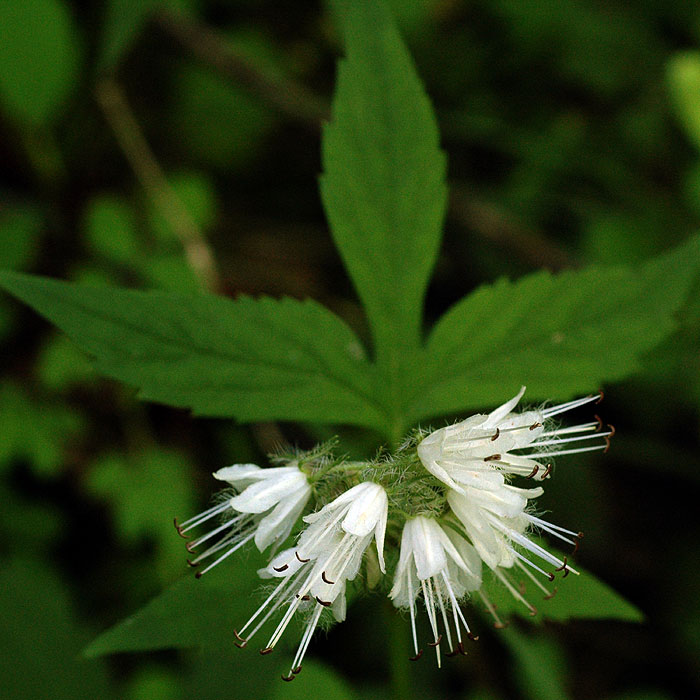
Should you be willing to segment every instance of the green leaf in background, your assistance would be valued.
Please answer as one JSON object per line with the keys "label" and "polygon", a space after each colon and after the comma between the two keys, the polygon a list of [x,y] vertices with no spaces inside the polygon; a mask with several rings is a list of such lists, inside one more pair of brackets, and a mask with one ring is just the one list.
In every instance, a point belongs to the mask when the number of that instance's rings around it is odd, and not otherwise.
{"label": "green leaf in background", "polygon": [[374,427],[382,425],[383,418],[372,397],[371,367],[357,338],[341,320],[313,301],[240,298],[236,301],[212,296],[184,296],[160,292],[142,292],[110,288],[84,287],[46,278],[4,271],[0,276],[0,285],[56,324],[95,359],[96,371],[139,388],[139,398],[191,409],[197,415],[235,417],[241,421],[272,420],[303,420]]}
{"label": "green leaf in background", "polygon": [[545,271],[534,273],[514,283],[504,280],[480,288],[459,302],[440,319],[430,335],[423,364],[423,377],[417,384],[413,401],[407,410],[413,420],[484,406],[492,406],[516,392],[520,385],[527,384],[526,400],[565,399],[576,393],[596,391],[602,383],[625,378],[640,368],[641,357],[668,336],[675,327],[674,314],[683,303],[700,267],[700,237],[693,237],[688,242],[634,270],[623,268],[590,268],[553,275]]}
{"label": "green leaf in background", "polygon": [[159,572],[163,579],[171,579],[173,575],[182,571],[182,542],[173,537],[172,517],[194,511],[189,466],[181,454],[154,448],[135,455],[110,454],[98,459],[92,466],[86,481],[87,490],[109,502],[113,513],[116,531],[123,541],[133,544],[149,538],[155,540]]}
{"label": "green leaf in background", "polygon": [[102,33],[102,39],[96,62],[97,70],[106,72],[115,70],[122,58],[128,51],[145,25],[150,15],[158,5],[164,4],[165,0],[139,0],[135,2],[131,0],[108,0],[104,12],[104,23]]}
{"label": "green leaf in background", "polygon": [[[633,622],[642,622],[644,617],[642,612],[594,575],[584,569],[578,563],[574,565],[579,575],[569,575],[565,580],[559,576],[553,584],[548,584],[549,589],[557,588],[556,594],[548,600],[543,600],[543,593],[525,580],[525,598],[540,611],[537,617],[531,619],[524,605],[514,598],[497,578],[488,574],[484,578],[483,588],[492,602],[496,605],[500,616],[505,619],[512,615],[519,615],[535,621],[545,619],[563,622],[574,618],[595,619],[612,619]],[[558,556],[564,556],[559,551],[543,542],[543,546]]]}
{"label": "green leaf in background", "polygon": [[[37,244],[44,222],[42,214],[35,206],[28,204],[14,204],[6,202],[4,207],[0,208],[0,268],[21,270],[27,267],[32,260],[37,251]],[[11,328],[12,314],[4,299],[0,304],[0,337]],[[7,195],[3,193],[3,198],[7,200]]]}
{"label": "green leaf in background", "polygon": [[332,234],[368,315],[373,335],[377,360],[395,394],[403,379],[400,375],[406,353],[417,349],[420,343],[423,299],[439,246],[446,201],[445,158],[439,147],[439,137],[434,114],[406,49],[385,6],[373,0],[361,3],[338,0],[335,4],[344,39],[346,58],[340,61],[331,122],[325,126],[323,137],[323,173],[319,185]]}
{"label": "green leaf in background", "polygon": [[118,697],[110,691],[108,671],[102,663],[89,663],[79,657],[78,653],[86,638],[86,632],[76,622],[69,595],[64,583],[44,565],[33,562],[16,560],[12,562],[3,562],[0,568],[0,604],[5,612],[0,618],[0,658],[2,662],[2,696],[4,700],[50,699],[55,700],[107,700]]}
{"label": "green leaf in background", "polygon": [[323,700],[354,700],[359,697],[348,683],[336,672],[326,665],[312,660],[305,660],[302,672],[295,678],[295,682],[289,685],[277,684],[273,687],[270,696],[271,700],[306,700],[318,696],[322,690]]}
{"label": "green leaf in background", "polygon": [[136,215],[132,206],[123,198],[108,194],[100,194],[89,201],[85,207],[83,214],[83,225],[86,237],[86,241],[92,253],[107,260],[123,264],[128,263],[139,257],[139,236]]}
{"label": "green leaf in background", "polygon": [[563,650],[551,635],[544,634],[539,630],[531,630],[526,633],[511,626],[501,632],[499,636],[505,642],[514,658],[514,672],[518,681],[518,685],[531,700],[560,700],[571,696],[567,686],[567,663]]}
{"label": "green leaf in background", "polygon": [[79,38],[67,6],[60,0],[24,0],[0,2],[0,25],[2,32],[0,43],[0,99],[10,115],[33,126],[46,126],[57,116],[65,100],[77,86],[77,75],[79,68]]}
{"label": "green leaf in background", "polygon": [[675,104],[679,119],[685,128],[688,138],[692,140],[696,146],[700,149],[700,51],[687,51],[677,55],[668,63],[667,72],[667,80],[670,93]]}
{"label": "green leaf in background", "polygon": [[0,432],[0,466],[6,466],[14,459],[26,459],[31,467],[41,476],[55,475],[63,465],[65,448],[71,439],[79,433],[83,426],[82,416],[61,403],[49,402],[44,399],[39,400],[28,395],[23,387],[6,381],[0,387],[0,414],[3,418],[3,426]]}

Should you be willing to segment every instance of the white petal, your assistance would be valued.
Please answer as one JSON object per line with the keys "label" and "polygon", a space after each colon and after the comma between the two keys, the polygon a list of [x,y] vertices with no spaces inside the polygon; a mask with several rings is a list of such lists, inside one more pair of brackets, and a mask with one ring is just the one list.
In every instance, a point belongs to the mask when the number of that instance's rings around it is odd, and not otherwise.
{"label": "white petal", "polygon": [[513,410],[525,392],[526,387],[522,386],[519,392],[511,399],[491,412],[484,423],[484,427],[495,427]]}
{"label": "white petal", "polygon": [[[357,495],[350,506],[341,524],[343,531],[362,537],[373,532],[378,525],[381,527],[386,525],[388,502],[386,493],[382,487],[371,482],[365,482],[354,489],[358,489]],[[359,487],[366,487],[360,491]]]}
{"label": "white petal", "polygon": [[231,500],[231,505],[240,512],[255,513],[265,512],[282,500],[291,492],[293,492],[307,484],[306,476],[296,468],[291,471],[287,471],[272,478],[261,480],[245,488],[243,492]]}
{"label": "white petal", "polygon": [[291,493],[277,504],[275,508],[259,522],[254,539],[256,545],[261,552],[275,541],[282,542],[288,537],[294,524],[301,514],[311,494],[311,487],[305,483],[304,486],[296,491]]}
{"label": "white petal", "polygon": [[426,580],[436,575],[446,567],[447,561],[440,537],[441,530],[438,524],[432,519],[419,516],[408,521],[405,526],[411,529],[413,544],[413,551],[417,575],[420,580]]}
{"label": "white petal", "polygon": [[229,482],[233,486],[237,486],[239,482],[244,481],[249,483],[256,479],[258,472],[263,471],[262,468],[254,464],[238,464],[222,468],[213,473],[214,478],[220,480]]}

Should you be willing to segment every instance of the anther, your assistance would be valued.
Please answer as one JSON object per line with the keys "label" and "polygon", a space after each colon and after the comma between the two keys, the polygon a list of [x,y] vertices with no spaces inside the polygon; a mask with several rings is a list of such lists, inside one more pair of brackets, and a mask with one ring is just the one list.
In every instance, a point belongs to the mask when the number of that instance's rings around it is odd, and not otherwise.
{"label": "anther", "polygon": [[606,454],[609,450],[611,445],[610,440],[610,436],[605,436],[605,447],[602,454]]}
{"label": "anther", "polygon": [[321,605],[325,607],[329,607],[333,604],[332,603],[331,601],[325,601],[321,600],[318,596],[315,596],[315,600]]}
{"label": "anther", "polygon": [[423,654],[423,649],[420,649],[416,655],[408,658],[411,661],[417,661]]}
{"label": "anther", "polygon": [[470,640],[475,642],[479,640],[479,635],[475,635],[471,632],[469,632],[468,631],[467,636]]}
{"label": "anther", "polygon": [[174,521],[174,526],[177,532],[181,537],[185,539],[190,539],[188,538],[190,537],[183,533],[182,527],[178,524],[177,519],[178,518],[174,518],[173,523]]}
{"label": "anther", "polygon": [[192,542],[186,542],[185,547],[187,551],[191,553],[195,553],[195,548],[193,548],[193,546]]}
{"label": "anther", "polygon": [[572,551],[572,555],[575,555],[578,551],[580,542],[578,538],[575,541],[574,548]]}
{"label": "anther", "polygon": [[303,559],[299,556],[298,551],[295,551],[295,555],[299,562],[302,563],[306,563],[310,561],[310,558],[304,559]]}
{"label": "anther", "polygon": [[289,568],[289,564],[285,564],[279,567],[273,567],[273,570],[278,572],[282,572],[288,569]]}
{"label": "anther", "polygon": [[570,570],[568,567],[564,569],[563,578],[566,578],[570,572]]}
{"label": "anther", "polygon": [[537,464],[536,463],[531,473],[525,477],[529,479],[534,478],[537,474],[539,470],[539,465]]}
{"label": "anther", "polygon": [[504,629],[508,627],[509,623],[507,622],[495,622],[493,626],[494,626],[495,629]]}
{"label": "anther", "polygon": [[538,611],[536,607],[531,605],[530,604],[529,615],[534,617],[535,616],[538,614]]}
{"label": "anther", "polygon": [[551,463],[546,466],[546,467],[545,471],[540,480],[543,480],[547,478],[551,472],[553,467]]}
{"label": "anther", "polygon": [[322,573],[322,580],[326,583],[330,585],[332,585],[335,583],[334,581],[330,580],[326,577],[326,573],[324,570]]}
{"label": "anther", "polygon": [[300,665],[295,668],[291,670],[292,674],[297,675],[302,670],[302,666]]}
{"label": "anther", "polygon": [[552,591],[548,595],[544,596],[544,600],[549,600],[553,598],[557,593],[558,589],[557,587],[554,587]]}
{"label": "anther", "polygon": [[555,579],[555,574],[551,572],[547,572],[547,574],[546,574],[550,582],[553,582]]}
{"label": "anther", "polygon": [[262,655],[266,655],[271,653],[274,649],[274,647],[265,647],[267,648],[260,649],[259,652]]}
{"label": "anther", "polygon": [[202,571],[197,571],[195,574],[195,578],[198,579],[199,579],[202,577],[203,573]]}
{"label": "anther", "polygon": [[604,392],[601,390],[598,391],[599,398],[595,403],[595,405],[599,404],[603,401],[604,397]]}
{"label": "anther", "polygon": [[242,649],[246,647],[247,645],[247,641],[243,641],[242,643],[236,642],[234,642],[234,645],[239,648]]}
{"label": "anther", "polygon": [[497,453],[486,457],[484,459],[485,462],[496,461],[501,459],[501,454]]}
{"label": "anther", "polygon": [[462,642],[458,642],[457,647],[458,652],[462,655],[466,656],[468,654],[467,653]]}
{"label": "anther", "polygon": [[236,638],[239,642],[246,643],[247,643],[248,640],[244,638],[243,639],[235,628],[233,628],[233,633]]}
{"label": "anther", "polygon": [[600,432],[603,428],[603,422],[599,415],[595,414],[593,416],[597,423],[598,424],[595,432]]}
{"label": "anther", "polygon": [[455,648],[455,649],[449,652],[445,653],[445,656],[449,657],[453,657],[457,655],[459,653],[459,649]]}
{"label": "anther", "polygon": [[199,565],[198,564],[193,562],[188,558],[186,561],[189,566],[195,568]]}
{"label": "anther", "polygon": [[429,642],[428,645],[432,647],[436,647],[441,643],[443,636],[441,633],[434,642]]}
{"label": "anther", "polygon": [[563,556],[563,562],[561,566],[557,567],[554,571],[566,571],[567,569],[567,556]]}
{"label": "anther", "polygon": [[529,426],[529,430],[532,431],[539,427],[541,427],[542,424],[540,422],[536,422]]}
{"label": "anther", "polygon": [[500,428],[497,427],[496,432],[491,438],[491,441],[493,441],[497,440],[500,434]]}
{"label": "anther", "polygon": [[289,682],[293,681],[295,679],[295,675],[291,674],[288,676],[283,675],[281,676],[282,680]]}

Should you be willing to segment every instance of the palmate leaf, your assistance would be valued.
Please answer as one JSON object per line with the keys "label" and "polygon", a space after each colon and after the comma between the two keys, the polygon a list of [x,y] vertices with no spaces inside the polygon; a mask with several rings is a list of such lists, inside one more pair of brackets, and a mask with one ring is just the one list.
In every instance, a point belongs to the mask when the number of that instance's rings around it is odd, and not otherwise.
{"label": "palmate leaf", "polygon": [[340,61],[331,122],[323,130],[323,174],[319,184],[331,231],[370,320],[377,360],[395,391],[400,384],[399,370],[409,351],[419,348],[423,299],[439,246],[446,199],[445,158],[439,147],[439,137],[434,114],[389,12],[381,3],[335,0],[334,5],[344,39],[346,58]]}
{"label": "palmate leaf", "polygon": [[[569,575],[566,579],[558,578],[551,584],[544,580],[549,589],[557,588],[556,595],[547,600],[542,600],[543,594],[532,584],[525,586],[525,597],[538,611],[538,615],[531,619],[525,606],[511,595],[499,580],[489,573],[484,576],[483,587],[489,598],[496,606],[499,614],[505,622],[511,615],[519,615],[538,622],[545,619],[562,622],[577,618],[588,619],[607,619],[631,622],[642,622],[645,616],[639,609],[616,592],[612,588],[576,563],[575,567],[579,575]],[[565,555],[544,542],[540,542],[546,549],[561,558]]]}
{"label": "palmate leaf", "polygon": [[700,269],[700,237],[695,236],[684,244],[638,268],[590,268],[553,275],[543,270],[514,283],[504,280],[480,288],[455,305],[437,323],[428,340],[412,400],[405,407],[410,421],[486,406],[493,406],[516,393],[521,384],[527,384],[527,399],[566,399],[575,394],[594,391],[604,382],[619,380],[639,369],[642,356],[669,335],[676,326],[673,315],[683,303]]}
{"label": "palmate leaf", "polygon": [[242,421],[271,420],[304,420],[376,427],[383,419],[372,394],[372,368],[352,331],[339,319],[314,301],[239,298],[235,301],[206,295],[188,296],[159,292],[143,292],[103,287],[84,287],[46,278],[5,271],[0,274],[0,285],[57,325],[94,358],[96,371],[138,388],[140,398],[191,409],[196,415],[234,417]]}

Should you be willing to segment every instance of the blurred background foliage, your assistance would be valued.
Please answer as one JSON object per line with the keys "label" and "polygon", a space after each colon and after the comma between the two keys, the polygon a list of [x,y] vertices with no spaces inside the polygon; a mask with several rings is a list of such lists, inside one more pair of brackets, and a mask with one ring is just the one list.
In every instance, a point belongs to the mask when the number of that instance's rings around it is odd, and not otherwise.
{"label": "blurred background foliage", "polygon": [[[360,309],[327,231],[317,190],[320,128],[330,100],[339,41],[323,3],[206,0],[71,2],[67,0],[5,0],[0,7],[0,267],[108,285],[317,298],[366,334]],[[228,421],[192,420],[185,412],[136,402],[128,389],[97,377],[71,343],[28,310],[2,296],[0,314],[4,374],[0,388],[0,490],[2,505],[0,656],[4,698],[169,698],[306,697],[386,697],[389,660],[401,650],[386,632],[394,617],[377,598],[357,602],[346,624],[313,647],[314,658],[292,686],[280,683],[275,662],[232,653],[230,630],[222,629],[219,648],[83,660],[79,651],[99,632],[142,605],[184,571],[184,552],[170,525],[173,515],[188,516],[205,504],[212,487],[210,472],[230,462],[259,461],[282,440],[308,447],[329,433],[309,425],[235,425]],[[449,165],[451,196],[444,245],[428,295],[428,317],[434,319],[475,285],[502,275],[517,277],[541,266],[555,270],[592,263],[639,262],[685,239],[700,223],[700,8],[689,2],[565,0],[524,3],[507,0],[392,0],[394,10],[438,114]],[[411,667],[407,686],[425,698],[686,698],[700,695],[700,564],[696,496],[699,482],[700,297],[694,293],[673,339],[651,356],[635,379],[607,388],[606,416],[619,430],[614,449],[604,460],[580,458],[551,481],[544,502],[561,523],[587,532],[579,560],[646,612],[646,625],[595,621],[525,627],[515,622],[501,635],[485,630],[468,657],[438,673],[428,661]],[[228,571],[231,598],[245,616],[245,575],[257,565],[252,555]],[[343,445],[365,456],[372,446],[347,430]]]}

